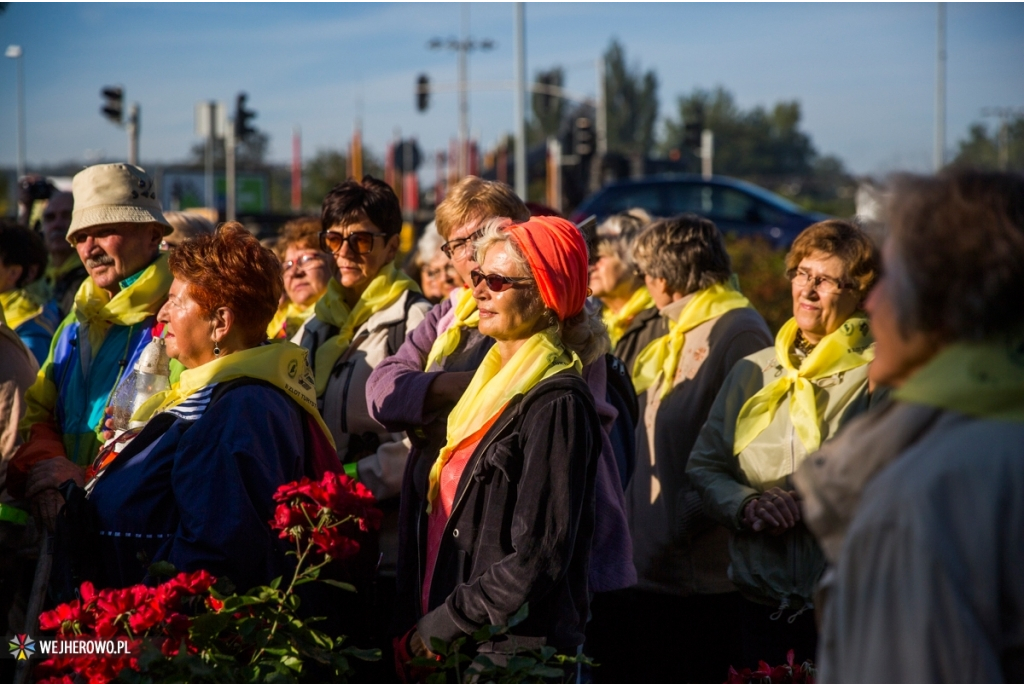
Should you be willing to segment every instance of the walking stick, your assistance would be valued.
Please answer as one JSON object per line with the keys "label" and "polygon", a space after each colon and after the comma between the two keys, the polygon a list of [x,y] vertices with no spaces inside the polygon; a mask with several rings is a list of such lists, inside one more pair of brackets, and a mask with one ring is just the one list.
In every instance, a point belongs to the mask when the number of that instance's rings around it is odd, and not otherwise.
{"label": "walking stick", "polygon": [[[24,629],[28,635],[38,635],[38,620],[45,598],[52,566],[52,542],[53,538],[51,534],[44,534],[41,539],[36,570],[26,612]],[[30,671],[31,659],[26,659],[17,663],[15,672],[14,683],[20,685],[27,682]]]}

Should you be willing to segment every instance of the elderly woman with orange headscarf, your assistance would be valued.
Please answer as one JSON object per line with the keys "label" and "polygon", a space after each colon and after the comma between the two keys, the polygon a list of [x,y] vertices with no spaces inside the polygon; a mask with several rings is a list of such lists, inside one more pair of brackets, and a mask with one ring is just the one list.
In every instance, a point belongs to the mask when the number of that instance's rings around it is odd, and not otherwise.
{"label": "elderly woman with orange headscarf", "polygon": [[527,602],[530,616],[510,631],[511,640],[480,646],[500,658],[503,648],[548,645],[572,654],[583,641],[588,612],[587,569],[593,531],[596,465],[601,449],[600,425],[592,396],[579,371],[606,352],[609,343],[601,321],[584,309],[587,285],[587,249],[581,233],[568,221],[551,217],[537,217],[502,228],[489,226],[477,243],[478,268],[471,273],[480,318],[478,330],[495,341],[448,420],[447,440],[428,475],[428,506],[418,527],[420,538],[410,542],[425,551],[420,569],[422,616],[408,635],[406,646],[413,653],[426,654],[432,638],[451,640],[491,624],[504,624]]}

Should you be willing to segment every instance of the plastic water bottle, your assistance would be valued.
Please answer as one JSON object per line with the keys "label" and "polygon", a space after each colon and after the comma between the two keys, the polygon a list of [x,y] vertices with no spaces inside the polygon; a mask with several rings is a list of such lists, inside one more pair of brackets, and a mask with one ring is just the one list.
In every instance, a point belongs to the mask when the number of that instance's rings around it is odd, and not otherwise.
{"label": "plastic water bottle", "polygon": [[156,394],[169,388],[169,358],[167,354],[164,339],[155,336],[143,350],[129,375],[124,379],[116,392],[112,404],[115,434],[134,428],[145,426],[144,421],[133,421],[131,417],[147,401]]}

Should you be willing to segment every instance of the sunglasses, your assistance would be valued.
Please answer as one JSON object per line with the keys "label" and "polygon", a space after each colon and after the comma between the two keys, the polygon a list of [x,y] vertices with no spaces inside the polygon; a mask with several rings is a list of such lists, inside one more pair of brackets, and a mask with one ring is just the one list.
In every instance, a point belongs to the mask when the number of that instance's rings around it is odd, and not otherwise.
{"label": "sunglasses", "polygon": [[364,231],[355,231],[346,236],[334,231],[324,231],[319,233],[321,249],[336,254],[340,252],[343,244],[347,242],[350,250],[359,255],[369,254],[373,249],[375,238],[380,237],[386,240],[387,236],[383,234]]}
{"label": "sunglasses", "polygon": [[484,280],[488,289],[493,292],[502,292],[511,288],[520,283],[532,281],[533,279],[529,277],[512,277],[495,274],[485,274],[478,270],[473,270],[470,275],[474,287],[477,287]]}

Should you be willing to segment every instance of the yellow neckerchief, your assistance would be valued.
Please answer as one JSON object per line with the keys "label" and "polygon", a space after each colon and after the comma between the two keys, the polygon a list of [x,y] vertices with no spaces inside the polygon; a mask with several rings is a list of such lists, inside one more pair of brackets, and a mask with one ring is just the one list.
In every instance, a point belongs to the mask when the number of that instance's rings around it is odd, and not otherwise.
{"label": "yellow neckerchief", "polygon": [[716,284],[697,292],[685,306],[676,321],[669,324],[669,333],[653,341],[645,347],[637,357],[632,373],[633,382],[637,393],[644,393],[661,376],[663,380],[660,395],[662,399],[672,390],[680,357],[685,341],[685,334],[699,325],[735,309],[751,307],[750,301],[736,289],[730,281]]}
{"label": "yellow neckerchief", "polygon": [[637,289],[618,312],[613,312],[607,305],[602,308],[601,316],[608,332],[613,349],[628,328],[637,314],[655,305],[645,285]]}
{"label": "yellow neckerchief", "polygon": [[147,421],[157,414],[178,405],[196,392],[210,385],[240,378],[252,378],[266,381],[283,390],[315,419],[333,445],[334,441],[319,412],[313,388],[313,377],[308,364],[308,355],[305,349],[287,341],[276,344],[266,344],[222,356],[195,368],[183,371],[178,380],[167,390],[156,394],[141,406],[131,418],[135,421]]}
{"label": "yellow neckerchief", "polygon": [[268,338],[272,340],[281,338],[290,339],[302,325],[314,315],[314,305],[302,306],[289,300],[277,310],[267,329]]}
{"label": "yellow neckerchief", "polygon": [[1018,334],[1001,339],[975,343],[964,342],[952,344],[943,349],[894,393],[894,397],[901,401],[946,409],[977,417],[1003,421],[1024,422],[1024,336]]}
{"label": "yellow neckerchief", "polygon": [[439,368],[443,367],[444,360],[456,350],[461,338],[461,330],[465,328],[476,328],[479,323],[479,313],[477,309],[477,302],[473,294],[473,288],[464,287],[458,291],[458,298],[453,307],[454,318],[449,327],[436,338],[429,352],[424,369],[429,370],[435,363]]}
{"label": "yellow neckerchief", "polygon": [[24,288],[16,288],[0,294],[0,306],[11,329],[16,329],[28,321],[39,315],[43,309],[42,305],[32,298]]}
{"label": "yellow neckerchief", "polygon": [[770,424],[778,407],[792,387],[789,407],[790,419],[800,440],[809,453],[818,448],[821,440],[818,411],[812,381],[824,378],[859,367],[870,362],[874,357],[873,341],[867,319],[862,315],[853,315],[834,332],[823,337],[797,369],[790,358],[799,331],[795,319],[791,319],[780,329],[775,342],[775,360],[784,370],[783,375],[764,387],[744,403],[737,417],[733,453],[738,455]]}
{"label": "yellow neckerchief", "polygon": [[335,363],[348,347],[357,328],[364,323],[375,313],[393,304],[407,290],[421,292],[418,285],[391,262],[384,266],[371,281],[352,310],[344,301],[344,289],[337,280],[331,278],[327,291],[315,306],[315,314],[318,319],[339,328],[339,333],[321,344],[315,355],[316,391],[318,397],[323,395]]}
{"label": "yellow neckerchief", "polygon": [[122,289],[111,298],[107,291],[97,286],[91,277],[85,279],[76,294],[74,312],[83,329],[87,332],[89,346],[94,357],[112,325],[127,326],[134,325],[157,313],[166,299],[173,277],[168,267],[168,256],[162,253],[131,285]]}
{"label": "yellow neckerchief", "polygon": [[51,288],[59,278],[68,273],[78,268],[83,266],[80,256],[74,250],[59,267],[52,264],[52,256],[45,271],[45,280]]}
{"label": "yellow neckerchief", "polygon": [[580,374],[582,364],[578,356],[566,350],[558,337],[556,328],[552,327],[530,336],[503,368],[498,348],[494,345],[488,352],[461,398],[449,415],[447,425],[447,441],[430,470],[428,497],[428,514],[439,495],[440,474],[444,466],[463,441],[471,437],[492,418],[500,414],[515,396],[526,393],[538,383],[570,367]]}

